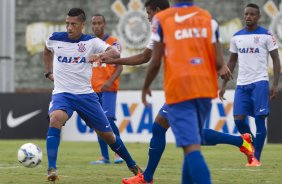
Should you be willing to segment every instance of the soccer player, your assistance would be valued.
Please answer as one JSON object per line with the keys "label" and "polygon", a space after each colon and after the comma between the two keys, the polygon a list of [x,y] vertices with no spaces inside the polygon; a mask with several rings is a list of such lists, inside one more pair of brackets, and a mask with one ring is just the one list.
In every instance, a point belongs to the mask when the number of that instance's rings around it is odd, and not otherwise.
{"label": "soccer player", "polygon": [[146,104],[146,95],[151,93],[149,87],[160,69],[162,56],[164,59],[164,86],[166,102],[169,114],[168,113],[169,122],[176,139],[176,143],[178,147],[182,147],[184,154],[184,158],[182,174],[182,183],[185,184],[189,183],[206,184],[212,183],[208,167],[200,150],[200,146],[204,123],[211,108],[211,100],[217,96],[218,85],[217,82],[217,73],[224,65],[221,48],[221,46],[217,39],[217,33],[218,27],[209,12],[194,5],[192,0],[174,0],[175,6],[165,10],[156,14],[152,22],[152,36],[154,43],[152,58],[145,81],[142,92],[142,100]]}
{"label": "soccer player", "polygon": [[[91,83],[94,90],[97,94],[99,98],[99,102],[100,102],[115,135],[120,136],[118,128],[115,123],[116,118],[115,113],[116,115],[116,103],[117,91],[119,87],[119,77],[123,69],[123,65],[109,64],[104,63],[102,64],[96,63],[93,63]],[[121,48],[120,44],[116,38],[104,33],[105,24],[106,24],[105,18],[102,14],[97,14],[92,17],[92,30],[95,36],[101,39],[121,52]],[[92,164],[106,164],[110,163],[108,150],[108,146],[103,139],[98,136],[98,140],[102,156],[96,161],[90,163]],[[122,163],[123,159],[117,154],[115,154],[114,162],[115,164]]]}
{"label": "soccer player", "polygon": [[[252,163],[248,163],[247,166],[260,166],[261,164],[260,159],[266,136],[267,131],[266,129],[265,120],[269,113],[269,98],[271,99],[275,98],[278,92],[278,83],[280,75],[280,61],[278,51],[278,46],[274,37],[268,30],[258,25],[258,23],[260,16],[260,10],[258,5],[252,3],[247,5],[244,10],[244,18],[246,27],[234,34],[230,44],[230,51],[231,53],[228,65],[232,73],[238,60],[239,68],[237,82],[237,86],[235,92],[233,113],[236,126],[241,134],[247,133],[251,133],[250,127],[246,122],[246,116],[251,116],[255,118],[256,130],[256,135],[254,140],[255,154],[256,159]],[[273,68],[274,78],[269,95],[268,58],[270,54],[273,62]],[[220,93],[220,98],[224,99],[225,88],[227,81],[224,81]]]}
{"label": "soccer player", "polygon": [[[123,183],[127,184],[144,183],[153,183],[153,176],[161,157],[164,150],[166,142],[165,137],[166,132],[169,127],[168,118],[168,114],[167,105],[164,105],[160,110],[155,120],[152,128],[152,132],[153,136],[150,142],[149,157],[147,167],[143,174],[141,173],[133,178],[123,179]],[[249,134],[246,134],[242,136],[234,136],[226,134],[209,129],[205,129],[203,133],[205,141],[201,142],[205,145],[230,144],[239,147],[241,151],[245,153],[250,159],[253,155],[253,151],[252,147]],[[103,57],[101,62],[129,65],[136,65],[146,63],[149,61],[152,55],[153,43],[151,39],[143,53],[131,57],[125,58],[118,58],[114,59]],[[166,0],[147,0],[145,3],[145,7],[148,15],[148,19],[151,23],[152,18],[156,13],[170,7],[169,6],[169,2]]]}
{"label": "soccer player", "polygon": [[49,109],[49,126],[46,143],[48,162],[48,181],[56,181],[58,178],[56,162],[60,140],[61,128],[72,115],[74,110],[84,120],[89,127],[94,129],[99,136],[104,139],[111,149],[124,159],[129,169],[136,175],[141,170],[131,157],[119,136],[115,136],[110,125],[98,100],[98,96],[92,89],[90,81],[92,73],[92,63],[97,61],[104,55],[115,58],[120,56],[118,51],[98,38],[81,33],[85,25],[86,17],[84,11],[78,8],[73,8],[69,10],[66,19],[66,32],[55,32],[47,39],[44,54],[45,77],[54,82],[54,88]]}

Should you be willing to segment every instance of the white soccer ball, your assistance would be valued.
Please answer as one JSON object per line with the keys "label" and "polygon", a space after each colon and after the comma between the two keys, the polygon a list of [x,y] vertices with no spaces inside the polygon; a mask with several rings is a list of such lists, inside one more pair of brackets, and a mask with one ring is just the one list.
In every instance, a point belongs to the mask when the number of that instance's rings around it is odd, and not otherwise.
{"label": "white soccer ball", "polygon": [[42,159],[42,150],[36,145],[32,143],[26,143],[21,146],[18,151],[18,161],[24,166],[28,168],[32,168],[35,167],[41,163]]}

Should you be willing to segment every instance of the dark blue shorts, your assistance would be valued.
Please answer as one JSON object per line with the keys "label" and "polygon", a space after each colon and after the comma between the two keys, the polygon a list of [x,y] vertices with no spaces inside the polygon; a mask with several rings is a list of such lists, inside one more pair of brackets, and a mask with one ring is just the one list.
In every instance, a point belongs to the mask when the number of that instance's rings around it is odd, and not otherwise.
{"label": "dark blue shorts", "polygon": [[269,82],[267,81],[259,81],[254,83],[246,85],[239,85],[236,87],[234,100],[233,115],[240,115],[251,116],[268,115],[269,113]]}
{"label": "dark blue shorts", "polygon": [[168,109],[167,104],[164,104],[161,108],[158,113],[160,115],[168,121],[169,121],[168,118]]}
{"label": "dark blue shorts", "polygon": [[211,98],[199,98],[201,99],[196,99],[185,101],[180,103],[167,105],[169,114],[168,115],[170,121],[169,122],[176,139],[176,145],[179,147],[188,146],[192,144],[201,144],[202,135],[204,124],[208,114],[211,109]]}
{"label": "dark blue shorts", "polygon": [[115,117],[116,111],[116,104],[117,92],[99,92],[101,93],[97,93],[98,97],[99,97],[99,101],[101,104],[104,111],[104,112],[108,118],[113,118],[111,119],[116,120],[116,115]]}
{"label": "dark blue shorts", "polygon": [[78,113],[78,114],[85,122],[90,128],[96,129],[102,132],[108,132],[112,131],[111,127],[106,116],[105,117],[104,111],[101,106],[98,100],[98,97],[96,93],[84,94],[57,93],[59,94],[56,94],[52,95],[52,101],[50,102],[49,113],[49,114],[54,111],[57,110],[62,110],[66,112],[69,119],[72,115],[74,110]]}

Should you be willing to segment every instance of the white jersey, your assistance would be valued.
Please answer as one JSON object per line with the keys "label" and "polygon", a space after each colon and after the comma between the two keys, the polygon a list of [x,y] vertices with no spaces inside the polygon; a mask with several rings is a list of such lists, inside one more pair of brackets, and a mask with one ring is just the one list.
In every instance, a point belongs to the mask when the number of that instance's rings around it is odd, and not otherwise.
{"label": "white jersey", "polygon": [[230,52],[239,54],[238,55],[239,70],[238,72],[237,85],[245,85],[264,80],[269,80],[268,73],[268,64],[269,52],[278,48],[276,41],[272,34],[266,29],[262,27],[258,27],[257,29],[251,32],[245,29],[243,29],[234,34],[230,44]]}
{"label": "white jersey", "polygon": [[65,92],[75,94],[83,94],[92,93],[93,91],[90,81],[91,81],[92,71],[92,64],[90,63],[88,58],[90,54],[96,53],[100,53],[104,52],[110,46],[100,39],[93,36],[83,34],[79,40],[70,40],[66,32],[55,32],[50,35],[46,42],[46,48],[53,52],[54,56],[53,61],[53,65],[54,87],[53,94]]}

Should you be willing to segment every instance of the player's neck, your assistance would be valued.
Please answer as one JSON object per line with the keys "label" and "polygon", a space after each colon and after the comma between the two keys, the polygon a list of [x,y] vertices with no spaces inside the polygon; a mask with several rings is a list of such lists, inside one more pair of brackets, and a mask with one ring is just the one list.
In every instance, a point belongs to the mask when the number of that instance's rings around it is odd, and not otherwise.
{"label": "player's neck", "polygon": [[258,28],[258,27],[257,23],[256,25],[248,26],[246,26],[247,31],[253,31]]}
{"label": "player's neck", "polygon": [[103,40],[103,39],[105,36],[105,34],[103,32],[101,35],[97,35],[97,37]]}

